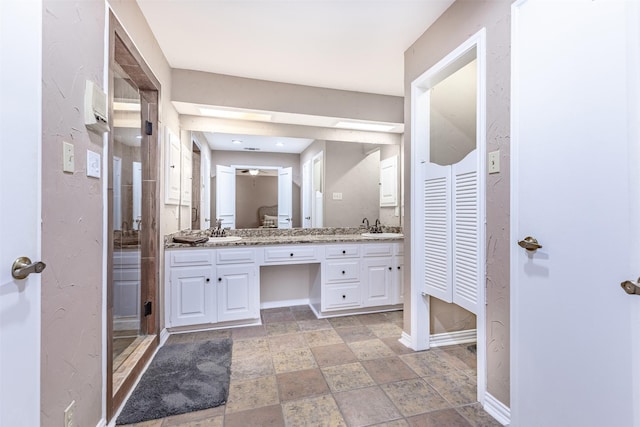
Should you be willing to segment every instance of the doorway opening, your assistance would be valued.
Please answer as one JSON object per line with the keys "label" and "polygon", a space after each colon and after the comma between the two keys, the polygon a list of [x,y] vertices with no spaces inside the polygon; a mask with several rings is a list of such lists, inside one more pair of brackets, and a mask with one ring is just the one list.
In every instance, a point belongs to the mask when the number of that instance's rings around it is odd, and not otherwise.
{"label": "doorway opening", "polygon": [[157,201],[159,193],[159,162],[158,107],[160,85],[114,15],[110,12],[109,25],[109,109],[110,129],[108,141],[109,160],[107,201],[108,205],[108,240],[106,305],[107,309],[107,357],[106,388],[107,418],[111,418],[133,386],[138,375],[159,344],[158,289],[159,213]]}
{"label": "doorway opening", "polygon": [[[486,336],[484,295],[486,259],[485,248],[485,183],[486,127],[485,29],[473,36],[412,82],[411,156],[412,208],[411,253],[411,337],[402,337],[405,344],[418,351],[441,345],[476,343],[478,373],[477,382],[477,400],[483,403],[486,390]],[[439,321],[438,312],[444,313],[456,321],[444,326]]]}

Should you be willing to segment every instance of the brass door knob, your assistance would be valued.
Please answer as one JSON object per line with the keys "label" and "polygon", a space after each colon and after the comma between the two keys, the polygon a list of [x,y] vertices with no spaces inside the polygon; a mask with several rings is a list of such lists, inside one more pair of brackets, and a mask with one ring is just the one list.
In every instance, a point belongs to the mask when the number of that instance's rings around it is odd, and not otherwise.
{"label": "brass door knob", "polygon": [[46,264],[40,261],[33,263],[31,261],[28,257],[20,257],[13,262],[12,269],[12,276],[16,279],[21,280],[26,278],[32,273],[40,273],[46,268]]}
{"label": "brass door knob", "polygon": [[530,236],[528,236],[518,242],[518,245],[528,251],[534,251],[543,247],[540,245],[536,239]]}

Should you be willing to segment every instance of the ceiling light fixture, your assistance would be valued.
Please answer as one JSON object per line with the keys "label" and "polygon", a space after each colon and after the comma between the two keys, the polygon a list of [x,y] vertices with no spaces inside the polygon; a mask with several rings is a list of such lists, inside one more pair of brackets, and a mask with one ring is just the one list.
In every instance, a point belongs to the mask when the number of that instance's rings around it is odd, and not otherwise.
{"label": "ceiling light fixture", "polygon": [[251,112],[238,111],[217,109],[205,108],[200,107],[199,110],[201,115],[213,117],[233,119],[247,120],[258,121],[271,121],[272,117],[270,114]]}
{"label": "ceiling light fixture", "polygon": [[232,143],[236,145],[238,145],[242,143],[242,141],[240,140],[232,140]]}
{"label": "ceiling light fixture", "polygon": [[251,169],[250,168],[249,173],[251,176],[255,176],[259,174],[259,170],[255,169]]}
{"label": "ceiling light fixture", "polygon": [[281,147],[285,145],[281,142],[277,142],[276,145],[276,146]]}
{"label": "ceiling light fixture", "polygon": [[391,125],[374,123],[355,122],[347,121],[341,121],[335,124],[336,129],[337,128],[357,130],[367,131],[386,132],[390,131],[395,128],[395,125]]}
{"label": "ceiling light fixture", "polygon": [[138,103],[132,102],[122,102],[114,101],[113,104],[113,110],[116,111],[126,111],[137,112],[141,111],[141,105],[138,101]]}

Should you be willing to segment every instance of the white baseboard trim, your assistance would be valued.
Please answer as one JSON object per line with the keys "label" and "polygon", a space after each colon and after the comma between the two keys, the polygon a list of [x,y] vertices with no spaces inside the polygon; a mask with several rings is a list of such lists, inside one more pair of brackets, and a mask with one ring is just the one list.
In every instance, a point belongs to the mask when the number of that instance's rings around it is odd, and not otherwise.
{"label": "white baseboard trim", "polygon": [[470,330],[456,331],[457,332],[434,334],[430,335],[429,343],[430,347],[436,347],[453,345],[460,344],[471,343],[475,343],[477,339],[477,331],[475,328]]}
{"label": "white baseboard trim", "polygon": [[160,333],[159,347],[161,347],[163,346],[170,335],[167,329],[165,328],[163,328]]}
{"label": "white baseboard trim", "polygon": [[493,396],[490,393],[486,392],[484,398],[483,406],[484,410],[503,426],[510,426],[510,408],[505,405]]}
{"label": "white baseboard trim", "polygon": [[403,331],[400,339],[398,341],[406,347],[412,349],[412,339],[410,335]]}
{"label": "white baseboard trim", "polygon": [[97,427],[106,427],[107,425],[106,419],[104,418],[102,418],[98,423],[96,426]]}
{"label": "white baseboard trim", "polygon": [[302,305],[309,305],[310,300],[307,298],[303,299],[296,299],[288,300],[274,301],[264,302],[260,304],[260,309],[265,309],[287,307]]}

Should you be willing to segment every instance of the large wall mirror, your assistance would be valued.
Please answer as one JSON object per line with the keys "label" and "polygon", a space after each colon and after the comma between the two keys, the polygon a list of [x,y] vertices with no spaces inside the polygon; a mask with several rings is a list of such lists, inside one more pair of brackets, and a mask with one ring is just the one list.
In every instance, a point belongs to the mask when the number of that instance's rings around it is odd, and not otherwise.
{"label": "large wall mirror", "polygon": [[201,209],[200,227],[214,226],[218,218],[225,227],[240,228],[359,227],[365,217],[373,224],[378,218],[384,226],[400,226],[400,145],[394,144],[362,143],[298,138],[203,132],[194,132],[191,137],[198,142],[200,152],[208,150],[207,156],[201,155],[201,162],[209,162],[210,177],[209,194],[200,194],[202,207],[208,202],[210,207],[208,213],[196,205],[191,208],[192,215]]}

